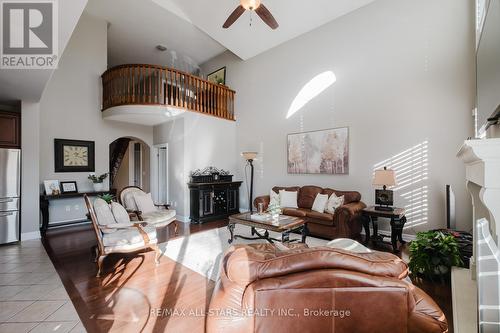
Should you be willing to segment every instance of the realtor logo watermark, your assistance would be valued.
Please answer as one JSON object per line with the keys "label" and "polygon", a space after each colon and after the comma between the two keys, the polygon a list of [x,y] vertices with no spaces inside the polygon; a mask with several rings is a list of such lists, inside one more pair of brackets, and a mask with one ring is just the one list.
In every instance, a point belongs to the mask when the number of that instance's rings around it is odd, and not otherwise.
{"label": "realtor logo watermark", "polygon": [[0,17],[1,21],[0,28],[0,68],[25,69],[53,69],[57,67],[58,59],[58,11],[57,0],[34,0],[28,1],[4,0],[0,0]]}

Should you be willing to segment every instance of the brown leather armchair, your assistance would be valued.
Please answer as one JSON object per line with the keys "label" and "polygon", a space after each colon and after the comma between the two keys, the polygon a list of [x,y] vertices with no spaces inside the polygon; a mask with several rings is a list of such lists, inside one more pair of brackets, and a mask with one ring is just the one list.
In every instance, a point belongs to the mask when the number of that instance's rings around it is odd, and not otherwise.
{"label": "brown leather armchair", "polygon": [[[361,200],[361,193],[354,191],[340,191],[328,188],[323,188],[316,186],[311,185],[300,187],[273,187],[272,190],[277,193],[283,189],[287,191],[298,191],[297,204],[298,208],[285,208],[281,211],[284,215],[300,217],[306,220],[310,235],[329,239],[342,238],[350,238],[355,239],[359,237],[362,227],[361,210],[367,206]],[[330,197],[333,192],[338,196],[344,196],[344,205],[336,209],[334,214],[316,212],[311,210],[312,206],[317,194],[326,194]],[[264,203],[264,209],[267,209],[270,201],[270,195],[255,197],[254,204],[257,208],[259,203]]]}
{"label": "brown leather armchair", "polygon": [[378,252],[359,254],[327,247],[308,248],[304,245],[285,251],[280,251],[270,244],[235,245],[227,251],[221,264],[221,277],[216,286],[210,303],[206,326],[207,333],[244,332],[284,332],[387,333],[447,333],[448,327],[444,314],[432,299],[421,290],[406,280],[409,268],[401,259],[389,253]]}

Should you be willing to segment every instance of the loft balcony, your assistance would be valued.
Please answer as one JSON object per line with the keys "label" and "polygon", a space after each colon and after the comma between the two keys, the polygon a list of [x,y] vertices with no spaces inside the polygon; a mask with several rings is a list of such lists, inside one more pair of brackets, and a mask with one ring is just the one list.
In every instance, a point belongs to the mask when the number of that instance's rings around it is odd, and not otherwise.
{"label": "loft balcony", "polygon": [[234,102],[235,92],[228,87],[210,82],[188,73],[166,67],[153,65],[128,64],[111,68],[102,74],[103,95],[102,106],[102,115],[104,119],[147,125],[154,125],[162,123],[179,114],[186,111],[200,113],[205,115],[234,121]]}

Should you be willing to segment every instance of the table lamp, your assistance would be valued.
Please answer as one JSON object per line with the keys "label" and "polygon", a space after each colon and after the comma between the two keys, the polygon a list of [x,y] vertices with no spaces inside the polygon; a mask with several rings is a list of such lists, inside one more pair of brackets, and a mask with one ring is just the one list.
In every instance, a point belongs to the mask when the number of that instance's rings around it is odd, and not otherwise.
{"label": "table lamp", "polygon": [[258,153],[256,152],[242,152],[241,154],[246,161],[247,161],[250,166],[251,170],[250,183],[249,202],[249,211],[251,214],[252,210],[252,203],[253,191],[253,187],[254,169],[253,162],[256,157]]}
{"label": "table lamp", "polygon": [[396,182],[395,171],[388,169],[385,166],[384,169],[375,171],[372,184],[375,186],[383,186],[383,190],[377,189],[375,191],[375,209],[382,211],[391,211],[394,209],[391,207],[393,204],[393,190],[387,190],[387,186],[395,186]]}

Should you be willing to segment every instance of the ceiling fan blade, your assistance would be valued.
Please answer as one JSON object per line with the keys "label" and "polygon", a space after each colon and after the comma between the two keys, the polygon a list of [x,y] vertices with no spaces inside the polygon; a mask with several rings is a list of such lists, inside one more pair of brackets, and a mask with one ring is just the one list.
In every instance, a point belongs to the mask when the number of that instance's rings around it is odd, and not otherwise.
{"label": "ceiling fan blade", "polygon": [[228,28],[245,12],[245,8],[244,7],[240,5],[232,12],[226,21],[223,25],[223,28]]}
{"label": "ceiling fan blade", "polygon": [[267,8],[262,4],[260,4],[260,5],[255,11],[260,18],[270,27],[274,30],[274,29],[278,29],[279,25],[273,16]]}

